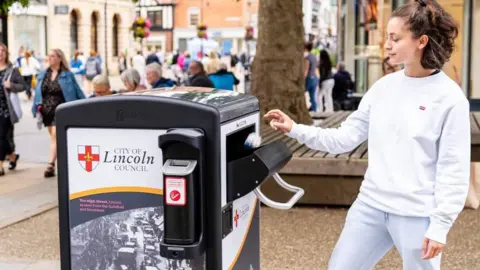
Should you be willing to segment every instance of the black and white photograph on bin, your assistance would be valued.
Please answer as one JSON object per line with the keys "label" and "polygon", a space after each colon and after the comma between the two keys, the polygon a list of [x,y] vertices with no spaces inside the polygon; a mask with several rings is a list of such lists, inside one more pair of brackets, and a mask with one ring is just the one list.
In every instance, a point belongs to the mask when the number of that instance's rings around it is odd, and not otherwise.
{"label": "black and white photograph on bin", "polygon": [[175,270],[190,270],[190,260],[168,260],[160,256],[159,249],[160,242],[163,236],[163,207],[150,207],[120,212],[106,216],[103,216],[77,226],[71,230],[72,262],[72,270],[158,270],[162,269]]}

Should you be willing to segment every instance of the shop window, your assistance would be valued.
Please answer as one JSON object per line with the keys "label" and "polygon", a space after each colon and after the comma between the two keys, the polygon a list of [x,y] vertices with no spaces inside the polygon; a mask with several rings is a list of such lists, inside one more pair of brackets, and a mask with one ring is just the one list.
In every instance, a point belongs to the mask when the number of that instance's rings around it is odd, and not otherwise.
{"label": "shop window", "polygon": [[12,44],[16,44],[17,48],[12,48],[12,52],[17,51],[19,46],[23,46],[27,50],[34,51],[35,54],[39,55],[43,55],[46,51],[46,20],[44,16],[35,16],[24,14],[20,15],[14,16],[13,15],[11,23],[15,26],[15,33],[13,36]]}
{"label": "shop window", "polygon": [[147,12],[147,16],[152,24],[152,28],[153,27],[161,28],[163,25],[163,14],[162,10],[157,10],[155,11],[149,11]]}
{"label": "shop window", "polygon": [[188,13],[188,25],[191,26],[195,27],[199,25],[200,23],[200,9],[198,8],[189,8]]}

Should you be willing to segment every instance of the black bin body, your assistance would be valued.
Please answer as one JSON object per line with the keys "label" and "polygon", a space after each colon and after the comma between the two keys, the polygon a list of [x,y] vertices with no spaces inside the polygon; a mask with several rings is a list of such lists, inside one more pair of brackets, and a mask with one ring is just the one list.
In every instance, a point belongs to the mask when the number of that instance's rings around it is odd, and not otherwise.
{"label": "black bin body", "polygon": [[[231,125],[242,131],[242,125],[250,123],[251,131],[258,132],[258,102],[255,97],[228,91],[208,91],[204,89],[199,92],[158,90],[138,92],[71,102],[59,106],[56,116],[57,132],[61,270],[76,270],[91,267],[119,269],[140,269],[144,266],[155,265],[161,269],[172,269],[188,265],[189,269],[259,269],[259,203],[250,191],[250,202],[240,204],[228,198],[226,180],[228,167],[222,158],[239,159],[230,153],[222,156],[222,125]],[[162,171],[167,160],[188,160],[196,162],[196,167],[190,173],[179,177],[184,180],[169,179],[171,200],[177,200],[177,191],[181,196],[184,185],[190,209],[180,211],[173,205],[166,206],[165,191],[166,176]],[[239,136],[230,136],[227,146],[238,147],[248,132]],[[186,220],[194,225],[175,229],[171,219]],[[236,226],[248,229],[239,233],[238,241],[233,238]],[[226,250],[232,247],[231,243],[238,243],[236,250]],[[237,120],[250,118],[251,123]],[[243,222],[241,214],[248,215]],[[174,166],[183,166],[178,162]]]}

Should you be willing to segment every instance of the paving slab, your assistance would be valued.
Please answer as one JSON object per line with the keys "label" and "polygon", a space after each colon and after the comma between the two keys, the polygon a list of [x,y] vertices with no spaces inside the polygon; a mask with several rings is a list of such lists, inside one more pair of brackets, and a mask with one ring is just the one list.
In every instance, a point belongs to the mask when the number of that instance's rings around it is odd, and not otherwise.
{"label": "paving slab", "polygon": [[8,171],[6,175],[0,178],[0,229],[4,228],[13,224],[44,212],[58,206],[57,191],[57,182],[56,178],[44,179],[43,172],[46,167],[42,164],[20,164],[18,170],[12,172]]}
{"label": "paving slab", "polygon": [[39,261],[29,265],[24,269],[22,270],[60,270],[60,265],[59,261]]}
{"label": "paving slab", "polygon": [[[300,207],[285,211],[262,207],[261,212],[261,262],[263,270],[296,269],[300,270],[321,269],[327,269],[329,259],[343,226],[347,212],[347,208]],[[35,260],[59,260],[58,233],[58,209],[53,209],[43,214],[11,226],[0,231],[0,257],[11,257]],[[479,269],[480,261],[480,235],[478,231],[480,224],[480,211],[468,209],[462,213],[449,234],[447,245],[442,261],[442,269],[455,270],[472,270]],[[390,270],[402,268],[402,261],[397,251],[393,248],[379,263],[374,270]]]}
{"label": "paving slab", "polygon": [[60,266],[59,261],[32,261],[16,260],[14,259],[10,261],[0,261],[0,270],[60,270]]}

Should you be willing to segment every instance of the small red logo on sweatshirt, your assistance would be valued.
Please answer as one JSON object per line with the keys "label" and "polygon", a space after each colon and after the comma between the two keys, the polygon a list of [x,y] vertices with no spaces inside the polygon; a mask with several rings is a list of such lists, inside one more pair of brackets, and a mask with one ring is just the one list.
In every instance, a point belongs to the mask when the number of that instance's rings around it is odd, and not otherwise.
{"label": "small red logo on sweatshirt", "polygon": [[424,106],[420,106],[419,109],[421,110],[425,110],[427,108]]}

